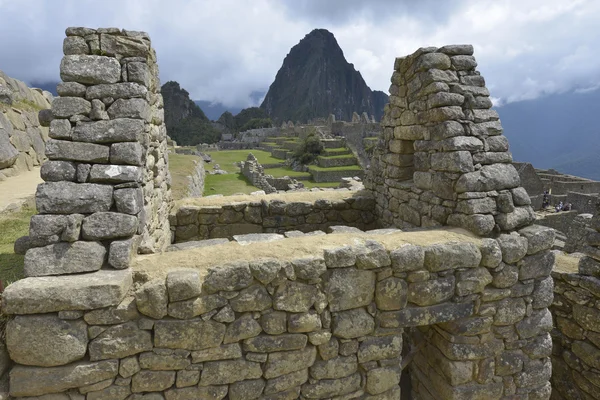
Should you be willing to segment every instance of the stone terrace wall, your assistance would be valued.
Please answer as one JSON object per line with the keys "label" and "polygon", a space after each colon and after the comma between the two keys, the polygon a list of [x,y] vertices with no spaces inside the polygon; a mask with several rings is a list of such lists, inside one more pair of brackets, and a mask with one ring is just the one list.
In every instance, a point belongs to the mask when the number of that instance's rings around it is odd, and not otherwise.
{"label": "stone terrace wall", "polygon": [[84,277],[26,278],[8,287],[4,294],[4,311],[15,316],[7,326],[7,347],[16,364],[10,375],[10,394],[17,398],[67,392],[70,399],[138,399],[143,394],[169,399],[310,399],[345,398],[400,400],[402,334],[407,327],[430,326],[422,353],[410,365],[416,399],[549,399],[551,317],[547,308],[552,298],[552,279],[548,277],[553,264],[552,230],[530,227],[519,233],[480,241],[455,241],[422,246],[406,244],[388,249],[375,239],[349,246],[333,247],[287,262],[271,259],[250,259],[213,267],[205,271],[173,268],[164,278],[149,279],[132,287],[131,270],[97,272]]}
{"label": "stone terrace wall", "polygon": [[479,235],[488,235],[492,232],[507,231],[530,224],[535,219],[528,195],[520,185],[519,175],[512,164],[512,157],[508,150],[508,141],[502,134],[502,128],[497,112],[490,109],[492,104],[483,78],[476,69],[477,63],[473,55],[473,47],[469,45],[452,45],[439,48],[422,48],[409,56],[396,59],[390,92],[390,103],[386,105],[383,121],[383,147],[378,149],[371,164],[369,179],[365,186],[377,192],[377,212],[384,224],[399,227],[450,225],[464,227]]}
{"label": "stone terrace wall", "polygon": [[39,166],[45,159],[45,143],[48,139],[48,127],[41,126],[38,116],[38,110],[50,108],[50,103],[52,99],[52,95],[39,89],[30,89],[25,83],[9,77],[0,70],[0,181],[8,177],[17,175],[21,172],[32,170],[34,166]]}
{"label": "stone terrace wall", "polygon": [[555,319],[556,328],[553,332],[553,400],[597,399],[600,385],[600,217],[597,215],[592,218],[585,240],[587,244],[582,251],[587,255],[580,260],[578,273],[564,273],[556,271],[552,274],[555,280],[554,299],[551,309]]}
{"label": "stone terrace wall", "polygon": [[166,138],[156,56],[146,33],[112,29],[67,28],[63,49],[65,54],[60,69],[62,80],[57,89],[61,96],[55,99],[52,106],[53,119],[50,125],[50,138],[45,149],[49,160],[42,165],[41,176],[46,182],[37,187],[36,204],[39,214],[32,217],[30,225],[29,248],[25,256],[25,276],[46,276],[95,271],[105,266],[119,269],[128,268],[131,257],[137,250],[146,253],[164,249],[171,242],[168,222],[171,200]]}
{"label": "stone terrace wall", "polygon": [[231,238],[235,235],[254,233],[281,233],[293,230],[298,230],[305,232],[320,230],[326,231],[330,226],[339,225],[345,225],[367,230],[376,228],[376,219],[373,212],[375,200],[367,195],[361,196],[349,192],[348,197],[340,200],[330,200],[324,199],[311,202],[300,201],[286,202],[278,199],[241,202],[215,206],[181,206],[170,215],[170,223],[174,238],[173,242],[177,243],[187,241],[220,238]]}
{"label": "stone terrace wall", "polygon": [[276,192],[278,190],[269,183],[264,173],[264,169],[253,154],[251,152],[247,157],[246,161],[241,163],[240,168],[242,175],[248,179],[253,185],[262,190],[267,194]]}

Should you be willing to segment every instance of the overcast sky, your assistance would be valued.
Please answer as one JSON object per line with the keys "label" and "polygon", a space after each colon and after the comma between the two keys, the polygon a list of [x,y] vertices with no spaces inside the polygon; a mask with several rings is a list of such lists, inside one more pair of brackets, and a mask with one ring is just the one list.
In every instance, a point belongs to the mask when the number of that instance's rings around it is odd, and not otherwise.
{"label": "overcast sky", "polygon": [[600,89],[600,53],[596,50],[600,41],[600,0],[272,0],[0,0],[0,68],[9,75],[27,82],[57,80],[65,27],[69,26],[116,27],[149,32],[158,55],[162,81],[176,80],[197,100],[220,101],[227,105],[243,107],[251,105],[250,92],[267,90],[289,49],[314,28],[326,28],[335,35],[348,61],[354,64],[371,88],[387,92],[395,57],[411,53],[419,47],[461,43],[473,43],[479,67],[497,104],[534,98],[548,94],[571,90],[586,91]]}

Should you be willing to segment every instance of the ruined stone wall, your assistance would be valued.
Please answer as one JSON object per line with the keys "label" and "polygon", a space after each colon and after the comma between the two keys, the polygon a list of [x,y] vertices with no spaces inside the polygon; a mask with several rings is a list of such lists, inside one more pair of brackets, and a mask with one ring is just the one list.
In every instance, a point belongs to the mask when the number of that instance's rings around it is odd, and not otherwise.
{"label": "ruined stone wall", "polygon": [[600,380],[600,254],[600,226],[599,219],[596,215],[591,222],[592,229],[588,230],[586,240],[587,245],[583,251],[588,255],[581,259],[578,272],[569,273],[556,271],[552,273],[555,282],[554,299],[551,309],[556,327],[553,332],[553,341],[554,347],[552,359],[553,367],[552,377],[554,390],[553,400],[598,399],[598,384]]}
{"label": "ruined stone wall", "polygon": [[194,160],[195,166],[192,175],[188,177],[190,182],[189,181],[188,197],[202,197],[204,191],[205,179],[206,174],[204,161],[200,158],[199,160]]}
{"label": "ruined stone wall", "polygon": [[311,255],[285,261],[260,258],[213,266],[206,271],[172,268],[165,276],[150,279],[140,270],[138,276],[141,281],[132,284],[131,270],[97,272],[86,277],[26,278],[8,287],[4,294],[4,311],[15,316],[7,326],[7,347],[15,365],[10,375],[11,396],[20,397],[62,393],[89,400],[121,398],[134,394],[163,394],[166,399],[265,399],[330,398],[399,399],[403,334],[408,327],[431,326],[425,345],[410,364],[415,398],[450,399],[549,399],[551,317],[547,309],[552,297],[550,273],[553,259],[548,249],[554,239],[550,230],[528,228],[515,235],[501,235],[498,239],[466,240],[425,245],[401,244],[387,248],[376,240],[351,241],[352,246],[330,246]]}
{"label": "ruined stone wall", "polygon": [[452,225],[466,228],[480,235],[488,235],[493,232],[508,231],[530,224],[534,217],[528,195],[520,185],[519,175],[512,164],[512,157],[508,150],[508,140],[502,134],[502,128],[497,112],[491,109],[492,104],[483,78],[476,69],[477,63],[473,55],[473,47],[469,45],[453,45],[440,48],[422,48],[409,56],[396,59],[390,92],[390,103],[385,107],[383,122],[383,137],[372,161],[368,180],[365,186],[377,192],[377,213],[385,225],[401,227]]}
{"label": "ruined stone wall", "polygon": [[277,190],[267,179],[264,172],[264,169],[253,154],[249,153],[245,162],[241,162],[240,169],[242,174],[251,184],[264,191],[268,194],[276,192]]}
{"label": "ruined stone wall", "polygon": [[[322,170],[311,168],[309,166],[309,172],[311,173],[312,177],[315,182],[334,182],[339,181],[343,178],[348,177],[350,173],[349,171]],[[359,179],[363,179],[365,174],[363,170],[356,170],[351,172],[353,177],[358,177]]]}
{"label": "ruined stone wall", "polygon": [[15,176],[22,172],[31,170],[45,161],[45,144],[48,139],[48,128],[41,125],[38,116],[38,110],[51,108],[52,95],[39,89],[30,89],[25,83],[9,77],[0,70],[0,182],[8,177]]}
{"label": "ruined stone wall", "polygon": [[340,200],[331,200],[323,199],[312,202],[304,201],[284,201],[276,199],[239,202],[224,205],[208,206],[182,206],[172,212],[170,219],[170,223],[173,234],[173,242],[177,243],[187,241],[220,238],[227,238],[232,239],[234,235],[240,235],[254,233],[283,233],[288,231],[297,230],[304,232],[310,232],[318,230],[326,231],[330,226],[345,225],[365,230],[373,229],[377,227],[374,211],[374,199],[368,196],[354,195],[349,192],[348,197]]}

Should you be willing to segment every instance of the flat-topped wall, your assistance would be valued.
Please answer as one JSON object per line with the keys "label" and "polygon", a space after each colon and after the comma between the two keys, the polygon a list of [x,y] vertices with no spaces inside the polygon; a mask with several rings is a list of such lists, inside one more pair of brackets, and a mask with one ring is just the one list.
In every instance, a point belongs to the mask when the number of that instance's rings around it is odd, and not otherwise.
{"label": "flat-topped wall", "polygon": [[276,198],[269,196],[262,196],[255,198],[215,205],[211,204],[204,205],[201,201],[194,205],[181,205],[172,212],[170,222],[174,237],[174,243],[186,241],[219,238],[231,238],[235,235],[254,233],[281,233],[293,230],[308,232],[319,230],[326,231],[332,225],[346,225],[365,230],[377,228],[374,212],[375,200],[367,192],[352,192],[345,190],[332,196],[325,194],[318,196],[314,194],[309,200],[302,200],[304,193],[287,195]]}
{"label": "flat-topped wall", "polygon": [[[482,240],[454,234],[418,232],[376,236],[369,240],[340,235],[324,238],[284,239],[290,252],[280,258],[254,258],[252,249],[231,243],[215,248],[140,257],[134,269],[135,283],[131,271],[101,271],[85,276],[26,278],[8,287],[3,296],[5,312],[14,315],[7,328],[8,351],[16,363],[10,375],[11,396],[18,397],[62,394],[93,399],[125,399],[132,394],[163,395],[167,399],[313,399],[330,398],[399,399],[403,333],[408,327],[431,326],[429,333],[418,338],[414,332],[408,336],[411,345],[423,348],[410,365],[415,398],[452,399],[512,399],[518,396],[536,400],[549,397],[551,318],[547,308],[551,300],[550,270],[554,259],[548,249],[554,238],[551,231],[531,227],[517,234]],[[221,264],[215,254],[235,253],[235,245],[245,260]],[[429,240],[429,245],[408,244],[412,235]],[[203,260],[207,268],[197,268],[194,259]],[[265,243],[258,250],[271,246]]]}

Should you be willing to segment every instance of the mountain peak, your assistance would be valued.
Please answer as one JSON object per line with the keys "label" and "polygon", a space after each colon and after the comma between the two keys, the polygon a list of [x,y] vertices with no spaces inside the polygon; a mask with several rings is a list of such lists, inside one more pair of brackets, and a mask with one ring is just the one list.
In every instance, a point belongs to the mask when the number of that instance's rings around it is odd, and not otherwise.
{"label": "mountain peak", "polygon": [[351,121],[353,112],[361,113],[366,112],[380,120],[387,97],[383,92],[373,92],[367,85],[359,72],[346,60],[343,52],[334,35],[326,29],[314,29],[290,50],[283,63],[261,106],[276,121],[306,121],[316,118],[325,118],[332,114],[339,120]]}

